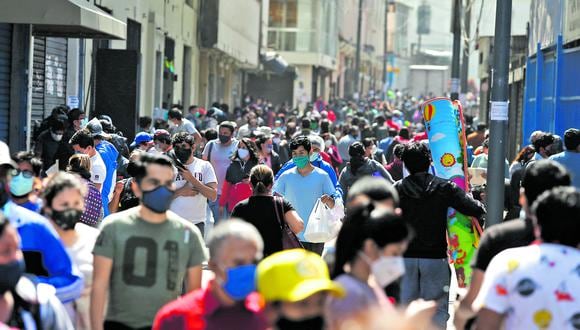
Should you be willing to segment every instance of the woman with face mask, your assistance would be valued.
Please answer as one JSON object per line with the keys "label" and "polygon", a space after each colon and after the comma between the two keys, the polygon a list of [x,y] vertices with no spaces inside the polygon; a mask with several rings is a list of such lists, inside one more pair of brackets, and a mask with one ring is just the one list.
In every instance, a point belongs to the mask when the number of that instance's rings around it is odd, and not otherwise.
{"label": "woman with face mask", "polygon": [[326,318],[331,328],[338,328],[341,323],[347,320],[356,320],[364,323],[366,318],[373,319],[368,313],[379,311],[392,311],[391,305],[384,293],[384,288],[398,279],[405,271],[403,255],[412,236],[411,228],[406,224],[400,216],[383,209],[375,209],[372,203],[351,209],[344,222],[336,241],[336,259],[333,272],[334,280],[346,289],[346,297],[342,300],[330,298],[326,307]]}
{"label": "woman with face mask", "polygon": [[272,169],[275,176],[280,169],[282,165],[279,154],[274,151],[274,145],[271,136],[263,135],[256,139],[256,144],[259,151],[260,159],[260,163],[266,165]]}
{"label": "woman with face mask", "polygon": [[93,269],[93,258],[92,251],[98,234],[98,230],[79,222],[85,208],[84,197],[86,193],[86,188],[78,178],[71,173],[59,172],[48,181],[42,195],[44,202],[43,213],[49,219],[59,236],[72,261],[83,275],[85,288],[80,298],[73,303],[64,305],[77,329],[85,329],[89,327],[89,301]]}
{"label": "woman with face mask", "polygon": [[85,209],[80,218],[80,222],[95,228],[99,225],[103,217],[103,211],[101,193],[94,183],[90,181],[91,175],[90,170],[91,164],[89,155],[83,154],[74,154],[69,160],[67,168],[67,172],[80,176],[80,180],[85,185],[87,192],[85,199]]}
{"label": "woman with face mask", "polygon": [[239,202],[250,197],[252,194],[251,186],[249,182],[250,170],[259,163],[259,157],[256,145],[250,138],[243,138],[239,141],[237,150],[233,155],[231,159],[231,163],[227,169],[225,179],[222,188],[222,193],[219,199],[220,214],[224,214],[223,211],[227,207],[228,213],[231,213],[235,205]]}

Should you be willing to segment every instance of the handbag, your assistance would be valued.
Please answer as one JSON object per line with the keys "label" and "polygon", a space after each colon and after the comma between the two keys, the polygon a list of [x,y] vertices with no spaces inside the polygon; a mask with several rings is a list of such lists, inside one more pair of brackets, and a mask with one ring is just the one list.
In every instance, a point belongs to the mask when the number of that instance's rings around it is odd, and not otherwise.
{"label": "handbag", "polygon": [[[274,207],[277,220],[281,228],[282,238],[282,244],[283,250],[299,248],[304,248],[302,244],[299,240],[294,232],[290,228],[287,223],[282,219],[281,213],[283,216],[283,206],[278,204],[282,204],[282,201],[279,202],[280,198],[274,196],[273,199],[274,203]],[[282,208],[279,210],[277,209]]]}

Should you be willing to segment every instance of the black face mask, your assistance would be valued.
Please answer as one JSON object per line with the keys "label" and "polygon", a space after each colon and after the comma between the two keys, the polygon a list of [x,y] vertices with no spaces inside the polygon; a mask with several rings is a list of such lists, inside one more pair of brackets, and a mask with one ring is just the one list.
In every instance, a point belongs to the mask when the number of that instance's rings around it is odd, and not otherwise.
{"label": "black face mask", "polygon": [[9,290],[13,290],[18,282],[23,273],[25,268],[24,259],[19,259],[21,260],[16,260],[9,263],[0,265],[0,294],[3,294]]}
{"label": "black face mask", "polygon": [[187,162],[191,156],[192,152],[192,150],[187,148],[176,148],[174,149],[175,155],[180,162],[184,164],[187,163]]}
{"label": "black face mask", "polygon": [[316,317],[302,320],[298,321],[291,320],[282,317],[278,320],[276,324],[276,328],[280,330],[322,330],[324,327],[324,319],[320,315]]}
{"label": "black face mask", "polygon": [[73,230],[77,222],[79,221],[83,211],[76,209],[71,208],[61,211],[51,210],[50,218],[62,229],[65,230]]}

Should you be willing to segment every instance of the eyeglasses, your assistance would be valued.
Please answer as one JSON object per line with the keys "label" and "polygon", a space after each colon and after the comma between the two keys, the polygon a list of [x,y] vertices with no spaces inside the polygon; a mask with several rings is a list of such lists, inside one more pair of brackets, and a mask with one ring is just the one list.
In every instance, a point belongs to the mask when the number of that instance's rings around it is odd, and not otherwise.
{"label": "eyeglasses", "polygon": [[21,173],[24,178],[32,178],[34,175],[35,174],[31,171],[27,170],[13,169],[11,173],[11,174],[13,177],[18,175]]}

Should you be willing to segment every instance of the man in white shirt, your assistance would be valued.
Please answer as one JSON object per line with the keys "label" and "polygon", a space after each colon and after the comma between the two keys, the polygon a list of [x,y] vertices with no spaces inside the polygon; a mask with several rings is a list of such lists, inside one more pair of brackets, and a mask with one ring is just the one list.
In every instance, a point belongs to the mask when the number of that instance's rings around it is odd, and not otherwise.
{"label": "man in white shirt", "polygon": [[95,148],[94,144],[94,140],[89,131],[85,129],[76,132],[72,137],[69,142],[76,153],[82,153],[88,155],[91,160],[91,180],[100,191],[102,190],[102,186],[105,181],[107,172],[105,164],[100,155]]}
{"label": "man in white shirt", "polygon": [[217,197],[217,186],[218,184],[214,170],[210,163],[194,156],[195,145],[193,137],[185,132],[176,134],[173,138],[172,143],[176,159],[177,175],[175,180],[177,188],[173,202],[171,203],[170,210],[196,225],[200,230],[203,236],[207,211],[206,205],[208,200],[215,201]]}
{"label": "man in white shirt", "polygon": [[187,119],[182,117],[184,116],[181,111],[177,109],[173,109],[168,112],[168,116],[169,122],[173,124],[173,126],[170,126],[169,131],[172,135],[172,136],[178,133],[185,132],[193,136],[196,144],[201,143],[202,139],[200,134],[193,123]]}

